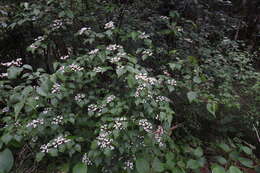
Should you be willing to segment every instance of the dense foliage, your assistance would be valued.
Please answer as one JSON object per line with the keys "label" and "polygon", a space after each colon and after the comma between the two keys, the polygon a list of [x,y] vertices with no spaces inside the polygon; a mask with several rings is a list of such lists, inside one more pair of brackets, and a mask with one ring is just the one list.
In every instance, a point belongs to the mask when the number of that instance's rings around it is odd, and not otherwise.
{"label": "dense foliage", "polygon": [[[140,173],[171,172],[234,173],[259,171],[259,161],[257,147],[260,143],[259,131],[260,127],[260,105],[259,36],[257,23],[260,19],[258,12],[258,1],[243,2],[190,0],[186,1],[154,1],[116,0],[112,1],[86,0],[55,0],[23,2],[13,0],[0,3],[0,73],[0,150],[0,172],[71,172],[75,173],[86,172],[136,172]],[[240,6],[242,12],[229,10]]]}

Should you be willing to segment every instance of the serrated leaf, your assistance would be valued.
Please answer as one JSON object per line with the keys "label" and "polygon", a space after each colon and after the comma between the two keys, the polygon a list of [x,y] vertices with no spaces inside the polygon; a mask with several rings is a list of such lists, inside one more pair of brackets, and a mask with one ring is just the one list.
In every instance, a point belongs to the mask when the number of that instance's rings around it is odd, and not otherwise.
{"label": "serrated leaf", "polygon": [[136,160],[136,168],[139,173],[149,173],[150,169],[149,163],[146,159],[140,158]]}
{"label": "serrated leaf", "polygon": [[71,172],[76,173],[87,173],[87,166],[83,163],[79,163],[77,164],[73,167],[73,171]]}
{"label": "serrated leaf", "polygon": [[0,152],[0,172],[9,172],[12,168],[14,161],[13,155],[11,151],[12,150],[9,150],[8,148],[4,150],[5,151]]}

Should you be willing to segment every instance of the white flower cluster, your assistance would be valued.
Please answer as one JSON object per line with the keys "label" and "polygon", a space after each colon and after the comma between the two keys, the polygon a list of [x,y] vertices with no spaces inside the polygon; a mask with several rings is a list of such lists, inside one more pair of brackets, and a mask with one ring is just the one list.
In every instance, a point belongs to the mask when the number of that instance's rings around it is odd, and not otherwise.
{"label": "white flower cluster", "polygon": [[168,98],[164,96],[157,96],[155,100],[157,102],[169,102],[172,101]]}
{"label": "white flower cluster", "polygon": [[54,117],[52,120],[51,124],[55,125],[62,124],[63,118],[64,120],[63,116],[56,116],[58,117]]}
{"label": "white flower cluster", "polygon": [[118,49],[122,49],[123,47],[121,45],[111,44],[109,46],[108,45],[106,49],[110,51],[113,51]]}
{"label": "white flower cluster", "polygon": [[92,104],[88,106],[88,111],[91,112],[97,112],[95,111],[101,112],[101,110],[97,105],[93,104]]}
{"label": "white flower cluster", "polygon": [[164,130],[162,126],[158,126],[157,130],[155,132],[155,139],[157,143],[158,143],[160,147],[163,147],[164,145],[162,135],[163,137],[164,131]]}
{"label": "white flower cluster", "polygon": [[141,80],[151,85],[154,85],[158,83],[157,79],[153,77],[148,77],[146,73],[141,73],[137,75],[135,75],[135,79],[137,80]]}
{"label": "white flower cluster", "polygon": [[143,89],[144,91],[145,87],[142,83],[141,85],[138,86],[135,93],[135,97],[139,97]]}
{"label": "white flower cluster", "polygon": [[63,24],[62,20],[54,20],[52,24],[51,25],[52,30],[56,30],[60,28]]}
{"label": "white flower cluster", "polygon": [[146,39],[150,37],[149,35],[144,32],[140,32],[139,30],[140,35],[139,36],[140,39]]}
{"label": "white flower cluster", "polygon": [[108,130],[108,126],[106,124],[101,126],[99,136],[97,137],[98,143],[97,141],[98,146],[102,149],[109,148],[107,149],[113,150],[114,148],[114,146],[112,144],[113,140],[110,138],[109,137],[110,133],[111,135],[111,131]]}
{"label": "white flower cluster", "polygon": [[40,147],[41,152],[46,153],[48,153],[51,148],[56,148],[60,145],[67,143],[71,141],[70,139],[66,139],[63,135],[61,135],[59,136],[53,140],[53,141],[43,145]]}
{"label": "white flower cluster", "polygon": [[82,102],[85,97],[85,94],[81,93],[83,94],[77,94],[74,98],[74,100],[78,102]]}
{"label": "white flower cluster", "polygon": [[43,41],[44,41],[45,38],[42,36],[37,37],[34,41],[36,41],[29,46],[30,48],[35,49],[39,47],[39,43]]}
{"label": "white flower cluster", "polygon": [[123,169],[125,170],[130,169],[132,170],[134,167],[134,163],[132,161],[128,160],[126,161],[125,161]]}
{"label": "white flower cluster", "polygon": [[0,78],[3,78],[8,76],[8,73],[1,73],[0,76]]}
{"label": "white flower cluster", "polygon": [[120,61],[121,59],[121,57],[115,57],[111,58],[110,62],[112,63],[116,63]]}
{"label": "white flower cluster", "polygon": [[170,18],[167,16],[160,16],[160,19],[167,20]]}
{"label": "white flower cluster", "polygon": [[176,80],[172,79],[170,79],[165,82],[168,84],[174,86],[176,86],[177,83]]}
{"label": "white flower cluster", "polygon": [[153,54],[151,50],[149,49],[147,49],[142,52],[143,55],[152,56]]}
{"label": "white flower cluster", "polygon": [[124,52],[118,52],[116,56],[110,59],[111,64],[112,63],[116,63],[120,61],[122,57],[126,55],[126,53]]}
{"label": "white flower cluster", "polygon": [[115,123],[113,127],[114,128],[118,130],[122,130],[126,128],[124,125],[125,122],[126,124],[127,118],[125,117],[121,117],[119,118],[115,118],[115,122],[113,123]]}
{"label": "white flower cluster", "polygon": [[102,72],[102,68],[100,67],[96,67],[92,70],[97,73],[98,73]]}
{"label": "white flower cluster", "polygon": [[152,123],[150,122],[146,119],[143,119],[139,120],[139,124],[138,122],[139,126],[141,126],[146,132],[151,133],[153,128]]}
{"label": "white flower cluster", "polygon": [[106,102],[107,104],[113,101],[116,97],[113,95],[111,95],[107,97]]}
{"label": "white flower cluster", "polygon": [[18,66],[22,65],[22,60],[23,59],[19,58],[15,60],[10,61],[12,62],[1,63],[0,65],[7,67],[14,66]]}
{"label": "white flower cluster", "polygon": [[114,23],[115,22],[111,21],[107,23],[106,23],[104,27],[104,29],[114,29],[115,28]]}
{"label": "white flower cluster", "polygon": [[84,68],[76,64],[72,64],[70,65],[69,66],[69,67],[72,71],[77,72],[78,71],[82,71]]}
{"label": "white flower cluster", "polygon": [[88,153],[85,153],[82,158],[82,163],[86,164],[87,165],[92,165],[93,164],[91,160],[89,158],[87,154]]}
{"label": "white flower cluster", "polygon": [[51,91],[51,93],[56,93],[60,92],[60,89],[61,85],[57,83],[55,83],[52,88]]}
{"label": "white flower cluster", "polygon": [[92,29],[89,27],[84,27],[80,29],[79,34],[80,35],[81,35],[86,31],[90,31]]}
{"label": "white flower cluster", "polygon": [[38,125],[43,125],[44,124],[44,120],[42,118],[38,118],[40,119],[33,120],[25,126],[28,127],[36,128]]}
{"label": "white flower cluster", "polygon": [[3,113],[6,113],[10,111],[9,107],[4,107],[2,110]]}
{"label": "white flower cluster", "polygon": [[65,60],[69,58],[69,55],[65,55],[60,57],[61,60]]}
{"label": "white flower cluster", "polygon": [[51,108],[44,108],[43,112],[41,113],[45,114],[49,114],[47,113],[49,112],[53,109]]}
{"label": "white flower cluster", "polygon": [[91,50],[89,53],[89,55],[94,55],[98,53],[99,51],[99,49],[93,49],[95,50]]}
{"label": "white flower cluster", "polygon": [[57,70],[63,73],[65,72],[65,66],[63,65]]}

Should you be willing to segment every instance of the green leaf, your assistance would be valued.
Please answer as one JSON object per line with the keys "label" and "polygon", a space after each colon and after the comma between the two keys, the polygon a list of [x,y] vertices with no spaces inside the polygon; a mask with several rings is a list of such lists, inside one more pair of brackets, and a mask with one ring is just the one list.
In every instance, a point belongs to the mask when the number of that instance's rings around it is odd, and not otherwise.
{"label": "green leaf", "polygon": [[40,162],[45,155],[45,153],[41,152],[40,152],[36,154],[36,161],[39,162]]}
{"label": "green leaf", "polygon": [[187,163],[187,168],[194,169],[198,169],[200,166],[200,164],[198,163],[199,162],[193,159],[190,159]]}
{"label": "green leaf", "polygon": [[156,157],[153,161],[152,166],[153,171],[159,172],[163,172],[164,170],[164,168],[162,162],[157,158]]}
{"label": "green leaf", "polygon": [[20,112],[24,106],[24,102],[22,101],[14,105],[15,118],[16,120]]}
{"label": "green leaf", "polygon": [[194,155],[198,157],[201,157],[203,154],[203,152],[201,148],[199,147],[194,150]]}
{"label": "green leaf", "polygon": [[239,158],[238,159],[242,165],[243,165],[247,167],[252,168],[253,166],[253,161],[249,159],[241,157]]}
{"label": "green leaf", "polygon": [[212,173],[225,173],[225,169],[221,166],[217,166],[219,165],[215,166],[212,170]]}
{"label": "green leaf", "polygon": [[22,66],[22,68],[32,71],[33,71],[33,70],[32,66],[31,66],[27,64],[26,64]]}
{"label": "green leaf", "polygon": [[230,152],[231,150],[231,148],[226,144],[224,143],[222,143],[218,145],[222,150],[226,152]]}
{"label": "green leaf", "polygon": [[187,95],[189,102],[190,102],[194,101],[197,97],[198,96],[196,92],[191,91],[187,93]]}
{"label": "green leaf", "polygon": [[10,67],[10,69],[9,67],[7,71],[8,75],[8,79],[16,79],[21,73],[23,69],[22,68],[14,67]]}
{"label": "green leaf", "polygon": [[215,116],[215,114],[217,110],[218,106],[216,102],[210,102],[212,103],[207,103],[207,109],[211,114]]}
{"label": "green leaf", "polygon": [[224,165],[228,162],[227,161],[224,157],[220,156],[217,156],[215,157],[218,162],[223,165]]}
{"label": "green leaf", "polygon": [[229,171],[229,173],[243,173],[240,169],[234,166],[230,166]]}
{"label": "green leaf", "polygon": [[241,148],[246,154],[251,155],[252,153],[252,151],[249,147],[243,146]]}
{"label": "green leaf", "polygon": [[150,169],[149,163],[146,159],[140,158],[136,160],[136,168],[139,173],[149,173]]}
{"label": "green leaf", "polygon": [[73,171],[71,172],[76,173],[87,173],[87,166],[86,165],[82,163],[80,163],[76,164],[73,168]]}
{"label": "green leaf", "polygon": [[4,150],[5,151],[0,152],[0,172],[9,172],[12,168],[14,161],[13,155],[11,151],[8,148]]}
{"label": "green leaf", "polygon": [[13,136],[7,133],[8,134],[3,135],[1,138],[2,141],[6,144],[7,144],[12,140]]}
{"label": "green leaf", "polygon": [[46,91],[41,87],[37,87],[36,91],[39,95],[47,97],[46,96],[48,95]]}

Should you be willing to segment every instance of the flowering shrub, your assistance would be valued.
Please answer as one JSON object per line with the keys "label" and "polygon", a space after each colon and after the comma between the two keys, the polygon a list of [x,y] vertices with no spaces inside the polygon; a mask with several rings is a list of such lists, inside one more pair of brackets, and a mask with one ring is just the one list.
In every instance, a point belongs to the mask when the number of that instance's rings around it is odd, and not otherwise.
{"label": "flowering shrub", "polygon": [[[13,155],[18,156],[21,151],[30,153],[29,158],[21,158],[31,165],[35,162],[50,165],[49,172],[57,171],[66,172],[134,172],[142,173],[149,172],[188,172],[199,171],[207,166],[207,161],[201,148],[203,142],[192,136],[211,123],[213,130],[216,122],[222,121],[227,109],[239,110],[240,101],[234,84],[239,84],[242,89],[248,89],[247,81],[254,84],[248,95],[254,93],[258,94],[259,73],[255,72],[250,65],[250,56],[238,49],[236,43],[225,38],[220,42],[212,44],[203,36],[198,36],[192,24],[187,24],[187,20],[180,17],[178,13],[173,11],[168,16],[154,15],[151,21],[136,20],[129,11],[136,13],[145,5],[140,2],[140,9],[129,9],[124,12],[130,20],[125,22],[122,16],[117,18],[114,14],[123,9],[108,2],[88,7],[91,12],[92,18],[82,14],[85,10],[73,11],[67,1],[49,1],[45,2],[22,3],[20,9],[24,15],[14,18],[20,22],[14,22],[12,27],[18,27],[26,25],[26,20],[32,22],[34,26],[42,27],[38,35],[31,38],[26,49],[30,55],[43,58],[47,63],[45,69],[22,63],[21,58],[0,65],[9,68],[0,75],[0,93],[1,133],[0,148],[6,149],[0,155],[0,161],[4,154],[12,164]],[[237,143],[228,144],[240,151],[237,155],[243,165],[246,159],[254,159],[251,149],[245,146],[239,139]],[[239,172],[239,168],[232,166],[237,163],[233,156],[233,161],[225,160],[231,172],[235,170]],[[219,159],[213,158],[212,170],[222,170],[222,166],[215,164]],[[212,147],[228,148],[220,142]],[[246,167],[253,167],[254,163],[250,160]],[[252,122],[258,121],[258,117],[252,115]],[[12,168],[7,167],[0,171],[7,172]],[[107,20],[103,15],[111,16],[111,20]],[[21,166],[17,163],[13,166],[17,169]],[[35,167],[45,170],[44,165]],[[224,50],[228,46],[233,50]],[[110,15],[110,9],[115,13]],[[175,39],[174,45],[171,39]],[[226,153],[232,152],[226,149]],[[48,12],[52,10],[54,14]],[[103,14],[99,14],[99,9]],[[259,123],[254,126],[259,127]],[[251,121],[248,126],[252,125]]]}

